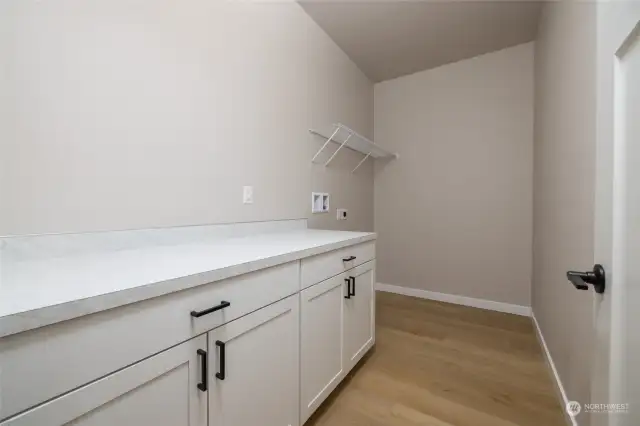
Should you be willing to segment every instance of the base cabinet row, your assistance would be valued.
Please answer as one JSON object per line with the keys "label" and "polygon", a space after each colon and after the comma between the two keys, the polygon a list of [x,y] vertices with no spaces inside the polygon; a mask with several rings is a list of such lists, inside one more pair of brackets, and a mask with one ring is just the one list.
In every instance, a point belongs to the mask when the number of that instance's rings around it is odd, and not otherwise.
{"label": "base cabinet row", "polygon": [[0,426],[102,426],[125,425],[148,426],[297,426],[303,424],[374,342],[374,274],[373,261],[353,269],[345,276],[341,275],[310,287],[301,292],[231,322],[2,422]]}

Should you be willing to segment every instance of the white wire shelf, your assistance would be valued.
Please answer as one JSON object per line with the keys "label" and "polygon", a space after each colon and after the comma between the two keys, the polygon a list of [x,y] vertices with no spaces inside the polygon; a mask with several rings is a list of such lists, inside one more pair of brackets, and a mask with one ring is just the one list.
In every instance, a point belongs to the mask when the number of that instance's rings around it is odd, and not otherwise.
{"label": "white wire shelf", "polygon": [[329,164],[342,148],[346,147],[358,152],[365,154],[365,156],[352,171],[353,174],[369,157],[376,158],[398,158],[399,154],[390,152],[382,148],[372,141],[368,139],[341,123],[337,123],[333,125],[333,132],[328,136],[314,129],[309,129],[310,133],[320,136],[327,140],[317,152],[312,159],[313,163],[330,142],[340,145],[330,158],[325,163],[325,167]]}

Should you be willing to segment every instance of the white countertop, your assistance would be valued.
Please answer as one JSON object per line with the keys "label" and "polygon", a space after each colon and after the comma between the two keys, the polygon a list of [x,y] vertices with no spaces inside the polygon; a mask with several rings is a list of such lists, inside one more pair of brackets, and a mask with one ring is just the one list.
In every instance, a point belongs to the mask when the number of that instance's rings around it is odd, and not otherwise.
{"label": "white countertop", "polygon": [[7,268],[2,268],[0,279],[0,337],[6,336],[104,310],[144,300],[303,258],[347,246],[375,239],[376,233],[312,230],[304,230],[262,234],[248,237],[230,238],[186,244],[156,246],[107,252],[17,261]]}

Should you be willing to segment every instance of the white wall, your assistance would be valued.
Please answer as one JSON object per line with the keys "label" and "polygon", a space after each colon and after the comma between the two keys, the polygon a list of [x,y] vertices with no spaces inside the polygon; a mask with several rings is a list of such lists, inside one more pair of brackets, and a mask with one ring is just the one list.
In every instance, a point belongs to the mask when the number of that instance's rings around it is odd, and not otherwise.
{"label": "white wall", "polygon": [[533,43],[528,43],[375,85],[375,138],[380,143],[401,155],[400,159],[379,167],[375,176],[375,228],[378,233],[378,282],[476,298],[529,306],[532,252],[533,106]]}
{"label": "white wall", "polygon": [[[595,182],[594,173],[596,138],[596,3],[553,2],[544,5],[536,45],[535,93],[534,194],[534,261],[532,295],[532,307],[569,400],[590,401],[590,381],[593,327],[592,322],[593,291],[577,291],[566,279],[566,270],[590,270],[593,265],[594,241],[594,204]],[[582,425],[588,425],[588,417],[581,415],[577,420]]]}
{"label": "white wall", "polygon": [[[353,176],[348,173],[362,156],[353,152],[344,153],[329,170],[309,163],[320,142],[306,131],[310,127],[323,128],[338,120],[366,135],[373,134],[373,85],[295,2],[248,2],[216,0],[51,0],[7,0],[0,2],[0,59],[0,166],[0,235],[120,229],[312,217],[309,225],[333,228],[372,230],[373,168],[369,162]],[[337,223],[334,215],[310,215],[311,190],[332,192],[332,207],[348,207],[351,219]],[[241,186],[254,185],[255,205],[242,205]]]}
{"label": "white wall", "polygon": [[[638,223],[630,208],[634,195],[621,195],[637,192],[639,186],[627,184],[634,180],[631,173],[636,172],[633,153],[634,143],[618,131],[625,122],[632,127],[640,122],[623,119],[629,103],[639,100],[631,94],[628,77],[637,79],[638,75],[629,72],[631,53],[638,50],[638,43],[629,43],[626,49],[619,49],[640,20],[640,2],[631,0],[616,2],[599,2],[596,7],[597,44],[596,137],[595,159],[594,254],[593,263],[601,263],[607,272],[605,293],[601,295],[592,293],[594,299],[593,310],[594,329],[590,329],[596,350],[592,359],[591,401],[628,401],[636,406],[635,401],[640,401],[640,367],[637,362],[640,345],[636,326],[640,312],[637,308],[640,287],[632,284],[637,273],[628,272],[639,267],[638,262],[628,261],[636,257],[623,254],[626,242],[628,251],[632,245],[627,243],[634,240],[632,222]],[[640,423],[640,410],[630,406],[630,413],[613,413],[608,416],[597,413],[591,415],[591,426],[625,425],[636,425]],[[616,90],[624,82],[626,86],[626,103],[616,95]],[[622,163],[634,164],[623,169],[618,166]],[[619,51],[619,62],[612,54]],[[619,235],[621,230],[625,231],[624,238]],[[619,155],[619,149],[623,149],[625,154]],[[573,345],[572,350],[577,352],[577,345]],[[620,214],[621,210],[626,210],[624,217]],[[624,179],[627,185],[620,185]],[[611,66],[617,62],[618,67]]]}

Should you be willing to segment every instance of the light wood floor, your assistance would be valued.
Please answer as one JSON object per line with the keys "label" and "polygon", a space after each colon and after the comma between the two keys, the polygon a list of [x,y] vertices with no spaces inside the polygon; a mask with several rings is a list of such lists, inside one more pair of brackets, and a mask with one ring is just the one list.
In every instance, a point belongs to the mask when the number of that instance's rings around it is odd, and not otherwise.
{"label": "light wood floor", "polygon": [[372,351],[304,426],[406,426],[565,426],[564,416],[559,403],[531,322],[530,318],[385,293],[377,292],[377,335],[376,346]]}

